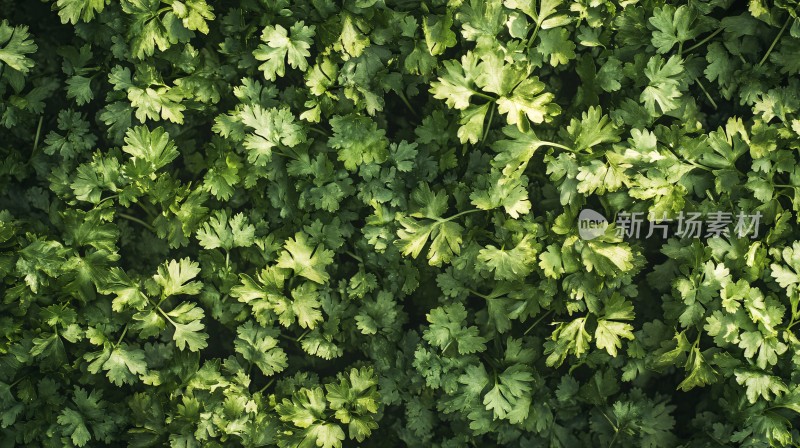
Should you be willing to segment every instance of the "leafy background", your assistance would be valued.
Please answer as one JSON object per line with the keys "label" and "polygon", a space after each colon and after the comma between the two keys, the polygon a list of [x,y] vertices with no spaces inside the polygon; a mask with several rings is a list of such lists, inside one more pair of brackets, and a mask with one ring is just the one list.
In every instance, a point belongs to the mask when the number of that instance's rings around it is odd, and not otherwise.
{"label": "leafy background", "polygon": [[[0,446],[271,446],[290,447],[401,446],[419,447],[528,446],[798,446],[800,405],[800,244],[797,227],[800,133],[800,24],[797,0],[626,1],[580,0],[307,0],[86,0],[0,1],[0,289]],[[681,212],[763,214],[757,238],[619,240],[612,230],[592,242],[578,239],[575,217],[585,205],[612,217],[621,211],[675,215]]]}

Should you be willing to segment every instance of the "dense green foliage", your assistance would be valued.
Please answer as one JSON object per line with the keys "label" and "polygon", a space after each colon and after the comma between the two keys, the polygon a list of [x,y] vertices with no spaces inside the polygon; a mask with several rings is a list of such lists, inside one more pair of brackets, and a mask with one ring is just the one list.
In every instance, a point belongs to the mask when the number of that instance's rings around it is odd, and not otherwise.
{"label": "dense green foliage", "polygon": [[[797,0],[694,0],[687,3],[639,0],[0,0],[0,447],[162,447],[551,447],[800,446],[800,226],[794,214],[800,211],[800,30]],[[662,214],[731,212],[763,215],[759,235],[658,239],[617,237],[613,225],[599,239],[580,239],[576,219],[585,206],[613,217],[624,211]]]}

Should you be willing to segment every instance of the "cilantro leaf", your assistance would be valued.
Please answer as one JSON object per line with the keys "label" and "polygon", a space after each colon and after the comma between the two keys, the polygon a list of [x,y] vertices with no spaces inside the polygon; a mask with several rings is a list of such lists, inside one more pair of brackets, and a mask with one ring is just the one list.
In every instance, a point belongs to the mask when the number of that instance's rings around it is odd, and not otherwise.
{"label": "cilantro leaf", "polygon": [[203,286],[201,282],[197,281],[191,281],[201,272],[198,263],[191,261],[188,257],[178,261],[172,260],[159,266],[157,274],[152,277],[161,288],[161,292],[162,296],[167,297],[178,295],[195,295],[199,293]]}
{"label": "cilantro leaf", "polygon": [[277,332],[259,326],[249,321],[237,328],[237,338],[234,344],[236,352],[241,354],[245,359],[251,362],[259,368],[265,375],[270,376],[282,371],[287,367],[287,357],[285,353],[281,348],[277,346],[278,342],[276,338]]}
{"label": "cilantro leaf", "polygon": [[534,268],[536,260],[536,251],[531,242],[530,237],[526,235],[513,249],[507,250],[499,249],[494,246],[490,245],[480,251],[478,259],[486,264],[494,273],[495,278],[499,280],[517,280],[522,279],[532,272]]}
{"label": "cilantro leaf", "polygon": [[377,128],[377,123],[366,117],[359,117],[352,115],[346,116],[336,116],[331,119],[331,125],[334,135],[327,141],[330,146],[338,150],[339,158],[347,169],[353,171],[361,165],[373,163],[382,163],[388,159],[388,142],[385,137],[385,131]]}
{"label": "cilantro leaf", "polygon": [[255,228],[241,212],[229,218],[228,212],[224,210],[219,210],[197,231],[197,237],[201,245],[206,249],[212,249],[221,248],[228,252],[235,247],[248,247],[254,244]]}
{"label": "cilantro leaf", "polygon": [[534,123],[541,123],[551,121],[553,117],[559,114],[562,109],[552,101],[555,97],[552,93],[544,92],[545,86],[536,76],[526,79],[519,84],[509,96],[503,96],[497,100],[498,112],[502,114],[507,114],[507,120],[509,125],[517,125],[521,131],[527,130],[528,120]]}
{"label": "cilantro leaf", "polygon": [[304,21],[300,21],[293,24],[288,31],[280,25],[265,27],[261,35],[261,39],[264,43],[259,45],[252,55],[257,59],[264,62],[259,68],[268,80],[273,81],[279,76],[285,76],[285,67],[287,60],[291,67],[304,71],[308,68],[307,58],[311,55],[309,51],[312,44],[316,26],[306,26]]}
{"label": "cilantro leaf", "polygon": [[644,73],[649,82],[640,96],[640,101],[644,103],[646,109],[653,117],[676,109],[679,105],[676,100],[681,97],[681,81],[679,77],[684,71],[684,67],[681,59],[677,56],[671,56],[666,62],[659,56],[654,56],[649,59],[646,67]]}
{"label": "cilantro leaf", "polygon": [[173,339],[180,350],[187,348],[191,351],[195,352],[207,347],[208,334],[201,331],[206,327],[202,322],[205,313],[202,309],[189,302],[184,302],[164,315],[174,327]]}
{"label": "cilantro leaf", "polygon": [[102,12],[105,7],[110,3],[110,0],[57,0],[56,5],[59,9],[59,16],[64,24],[69,23],[76,24],[81,20],[88,22],[94,19],[96,14]]}
{"label": "cilantro leaf", "polygon": [[277,262],[277,266],[282,268],[291,269],[297,274],[317,283],[322,284],[326,283],[330,277],[325,268],[333,262],[333,252],[319,245],[315,247],[309,244],[306,234],[302,232],[298,232],[295,237],[287,240]]}
{"label": "cilantro leaf", "polygon": [[37,51],[38,47],[30,38],[27,26],[21,25],[13,27],[5,18],[0,24],[0,57],[1,67],[7,66],[24,74],[28,73],[30,69],[34,66],[34,62],[26,56]]}

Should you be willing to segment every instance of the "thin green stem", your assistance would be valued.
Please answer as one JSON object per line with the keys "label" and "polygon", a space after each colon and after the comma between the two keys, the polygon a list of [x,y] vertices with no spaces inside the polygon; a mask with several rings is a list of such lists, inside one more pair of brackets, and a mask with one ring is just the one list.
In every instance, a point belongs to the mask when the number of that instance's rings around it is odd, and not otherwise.
{"label": "thin green stem", "polygon": [[330,137],[330,135],[328,133],[321,129],[311,126],[313,127],[309,127],[309,130],[325,137]]}
{"label": "thin green stem", "polygon": [[680,161],[682,161],[690,164],[699,169],[705,170],[706,171],[713,172],[713,170],[705,166],[699,164],[691,160],[682,157],[677,155],[672,149],[668,148],[667,149],[668,151]]}
{"label": "thin green stem", "polygon": [[154,219],[159,213],[154,209],[143,201],[136,202],[142,210],[152,219]]}
{"label": "thin green stem", "polygon": [[33,159],[37,151],[40,139],[41,131],[43,123],[43,116],[40,116],[37,127],[33,148],[29,158],[28,163]]}
{"label": "thin green stem", "polygon": [[311,330],[310,329],[306,329],[295,341],[299,343],[305,336],[309,334]]}
{"label": "thin green stem", "polygon": [[261,393],[265,390],[275,382],[275,377],[273,377],[268,383],[257,391],[256,394]]}
{"label": "thin green stem", "polygon": [[471,209],[473,210],[469,210],[461,212],[447,218],[443,219],[439,219],[439,222],[447,222],[455,219],[465,215],[481,211],[482,210],[476,209]]}
{"label": "thin green stem", "polygon": [[617,438],[619,434],[619,430],[615,430],[615,432],[614,436],[609,444],[608,448],[612,448],[615,443]]}
{"label": "thin green stem", "polygon": [[539,31],[541,27],[541,23],[537,22],[537,23],[532,34],[525,44],[525,48],[529,48],[537,36]]}
{"label": "thin green stem", "polygon": [[120,336],[114,346],[114,348],[118,347],[121,343],[125,336],[128,330],[128,324],[126,324],[121,335]]}
{"label": "thin green stem", "polygon": [[700,340],[702,333],[698,333],[697,337],[692,346],[692,349],[695,349],[699,347]]}
{"label": "thin green stem", "polygon": [[357,261],[362,264],[364,263],[363,259],[359,256],[348,250],[349,251],[345,251],[345,253]]}
{"label": "thin green stem", "polygon": [[451,339],[444,347],[442,350],[442,354],[444,354],[448,348],[449,348],[453,341],[453,339]]}
{"label": "thin green stem", "polygon": [[618,433],[618,427],[614,423],[603,410],[598,407],[598,411],[602,414],[612,427],[616,433],[617,431]]}
{"label": "thin green stem", "polygon": [[296,159],[296,157],[294,157],[280,151],[274,150],[273,148],[272,153],[273,155],[277,155],[283,157],[287,159]]}
{"label": "thin green stem", "polygon": [[102,199],[98,204],[98,206],[103,203],[107,201],[118,197],[119,196],[118,194],[114,194]]}
{"label": "thin green stem", "polygon": [[404,104],[415,117],[417,116],[417,113],[411,105],[404,93],[401,91],[397,91],[398,96]]}
{"label": "thin green stem", "polygon": [[713,32],[700,41],[685,50],[684,53],[689,53],[703,45],[720,33],[724,30],[723,28],[719,28]]}
{"label": "thin green stem", "polygon": [[172,322],[166,315],[165,313],[160,307],[163,302],[171,296],[164,295],[162,292],[162,294],[158,302],[159,303],[154,304],[155,308],[157,308],[159,312],[160,312],[165,315],[166,318]]}
{"label": "thin green stem", "polygon": [[138,218],[124,213],[119,213],[118,211],[117,215],[122,218],[137,223],[141,225],[152,232],[152,233],[156,233],[156,232],[153,226],[142,220]]}
{"label": "thin green stem", "polygon": [[576,150],[567,146],[553,142],[541,142],[543,147],[544,146],[549,146],[565,150],[572,152],[577,152]]}
{"label": "thin green stem", "polygon": [[798,303],[795,303],[791,311],[791,318],[789,322],[786,327],[786,331],[791,331],[791,330],[798,321],[797,318],[800,317],[800,309],[798,309]]}
{"label": "thin green stem", "polygon": [[490,111],[489,118],[484,131],[480,142],[481,142],[482,145],[485,141],[487,137],[493,121],[496,105],[496,103],[492,103],[490,107]]}
{"label": "thin green stem", "polygon": [[767,51],[759,62],[757,67],[761,67],[765,63],[769,56],[787,28],[789,24],[793,18],[789,16],[776,37],[775,37]]}
{"label": "thin green stem", "polygon": [[167,313],[160,308],[160,303],[163,302],[166,297],[162,297],[162,298],[156,308],[164,317],[169,323],[175,327],[177,327],[177,324],[169,317]]}
{"label": "thin green stem", "polygon": [[9,389],[14,387],[15,386],[23,380],[27,378],[27,376],[23,376],[21,377],[15,381],[13,383],[9,384]]}
{"label": "thin green stem", "polygon": [[774,411],[781,408],[785,409],[794,410],[794,409],[785,405],[774,405],[776,406],[772,406],[765,409],[764,412],[765,413],[769,412],[774,414]]}
{"label": "thin green stem", "polygon": [[495,383],[497,376],[497,372],[500,368],[498,362],[491,357],[489,356],[485,353],[481,353],[480,356],[491,368],[495,377]]}
{"label": "thin green stem", "polygon": [[690,160],[689,159],[679,158],[679,159],[684,161],[690,164],[699,169],[701,169],[709,172],[713,172],[713,170],[707,167]]}
{"label": "thin green stem", "polygon": [[473,90],[472,89],[472,94],[479,97],[486,99],[493,102],[497,100],[497,98],[491,96],[483,93],[479,91]]}
{"label": "thin green stem", "polygon": [[487,296],[472,289],[468,289],[469,293],[470,293],[478,297],[482,298],[486,300],[491,300],[491,297]]}
{"label": "thin green stem", "polygon": [[719,109],[716,103],[710,95],[698,77],[697,82],[697,83],[700,88],[704,93],[707,98],[711,103],[715,110]]}
{"label": "thin green stem", "polygon": [[705,433],[708,437],[719,445],[724,447],[728,447],[717,439],[711,434],[707,431],[705,431]]}
{"label": "thin green stem", "polygon": [[549,310],[541,316],[529,326],[523,334],[523,336],[527,335],[534,328],[543,320],[550,315],[554,311],[550,310]]}
{"label": "thin green stem", "polygon": [[295,338],[286,335],[282,333],[279,333],[279,337],[280,337],[293,342],[298,343],[311,331],[307,330],[297,338]]}

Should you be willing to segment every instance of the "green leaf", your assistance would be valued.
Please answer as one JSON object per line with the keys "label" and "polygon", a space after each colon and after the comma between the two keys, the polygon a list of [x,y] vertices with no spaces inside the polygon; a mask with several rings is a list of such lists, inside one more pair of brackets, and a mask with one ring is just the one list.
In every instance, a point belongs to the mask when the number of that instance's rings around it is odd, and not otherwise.
{"label": "green leaf", "polygon": [[91,435],[81,414],[74,410],[69,408],[63,410],[58,417],[58,424],[65,428],[63,430],[69,437],[73,444],[79,447],[83,447],[92,439]]}
{"label": "green leaf", "polygon": [[346,169],[354,172],[360,165],[375,163],[380,164],[387,160],[389,154],[388,149],[388,143],[383,129],[379,129],[374,121],[367,117],[360,117],[353,115],[335,116],[330,121],[333,132],[333,136],[328,140],[328,144],[333,148],[338,150],[338,159],[343,162]]}
{"label": "green leaf", "polygon": [[481,210],[491,210],[502,206],[506,212],[513,218],[517,218],[530,212],[531,206],[527,189],[519,178],[508,178],[500,176],[499,172],[493,170],[492,175],[488,180],[490,184],[488,190],[476,190],[470,195],[471,203]]}
{"label": "green leaf", "polygon": [[575,51],[576,46],[570,39],[569,32],[563,28],[555,28],[551,29],[543,29],[539,35],[540,42],[536,49],[547,59],[549,57],[548,63],[554,67],[568,64],[570,60],[575,59],[576,56]]}
{"label": "green leaf", "polygon": [[503,96],[497,100],[498,112],[502,114],[507,114],[507,120],[509,125],[517,125],[521,132],[526,132],[528,120],[537,124],[551,121],[553,117],[561,113],[561,108],[556,104],[552,102],[555,97],[552,93],[544,92],[545,84],[539,81],[538,77],[534,76],[526,79],[519,84],[509,96]]}
{"label": "green leaf", "polygon": [[650,115],[655,117],[679,108],[678,98],[682,97],[680,76],[685,71],[681,57],[673,55],[666,62],[659,56],[654,56],[649,59],[644,73],[649,81],[647,86],[640,95],[640,100],[645,106]]}
{"label": "green leaf", "polygon": [[596,344],[598,349],[604,349],[612,356],[617,357],[617,349],[621,348],[621,338],[633,340],[634,336],[632,332],[633,328],[630,324],[602,319],[598,320],[597,328],[595,332],[595,336]]}
{"label": "green leaf", "polygon": [[476,92],[474,89],[475,82],[479,73],[477,69],[479,61],[472,52],[467,52],[461,59],[461,63],[453,60],[443,62],[443,66],[445,70],[445,74],[439,77],[438,80],[431,83],[430,91],[435,98],[445,100],[447,105],[452,108],[463,110],[467,108],[470,104],[470,99]]}
{"label": "green leaf", "polygon": [[83,76],[72,76],[67,81],[67,97],[76,100],[76,104],[80,106],[87,104],[94,99],[94,91],[91,85],[91,79]]}
{"label": "green leaf", "polygon": [[228,252],[235,247],[249,247],[255,243],[255,228],[243,214],[239,213],[229,218],[227,210],[219,210],[198,230],[197,237],[202,247],[208,250],[212,249],[221,248]]}
{"label": "green leaf", "polygon": [[140,349],[128,349],[127,344],[122,344],[118,347],[112,349],[107,359],[103,364],[102,368],[107,371],[107,375],[110,381],[119,386],[126,384],[134,384],[137,380],[139,375],[143,375],[147,373],[147,365],[145,361],[145,353]]}
{"label": "green leaf", "polygon": [[121,0],[122,10],[133,19],[128,31],[128,37],[133,55],[138,59],[142,59],[146,56],[152,56],[157,48],[161,51],[165,51],[174,43],[176,36],[171,36],[171,31],[178,31],[168,27],[159,12],[160,0]]}
{"label": "green leaf", "polygon": [[125,138],[125,146],[121,149],[135,158],[134,163],[138,159],[148,164],[151,171],[151,173],[165,166],[177,158],[179,154],[174,144],[169,138],[169,134],[166,133],[163,128],[159,127],[152,131],[143,126],[139,126],[128,131]]}
{"label": "green leaf", "polygon": [[206,3],[206,0],[175,0],[172,4],[172,9],[175,15],[182,20],[183,26],[190,30],[196,30],[204,34],[208,34],[209,32],[207,21],[213,21],[215,18],[212,7]]}
{"label": "green leaf", "polygon": [[396,232],[399,239],[395,242],[403,254],[414,258],[418,256],[427,243],[428,239],[432,239],[427,255],[430,266],[440,266],[444,263],[450,262],[454,256],[460,254],[463,228],[460,224],[450,221],[444,221],[416,220],[409,217],[402,217],[397,220],[403,227]]}
{"label": "green leaf", "polygon": [[746,395],[750,403],[756,403],[760,396],[767,401],[773,400],[772,394],[779,397],[788,390],[784,383],[777,377],[755,370],[737,369],[734,371],[737,383],[746,387]]}
{"label": "green leaf", "polygon": [[89,22],[94,19],[95,15],[103,11],[106,5],[110,4],[110,0],[58,0],[55,5],[59,10],[59,16],[63,24],[69,23],[76,24],[81,20],[85,22]]}
{"label": "green leaf", "polygon": [[249,162],[258,166],[265,166],[271,159],[273,148],[284,146],[292,148],[296,146],[306,139],[305,129],[296,121],[294,115],[286,108],[279,108],[264,109],[258,105],[251,106],[247,104],[242,111],[240,116],[243,124],[255,131],[246,135],[244,145],[249,150],[247,158]]}
{"label": "green leaf", "polygon": [[484,397],[483,403],[487,410],[492,411],[495,418],[508,419],[513,423],[518,423],[524,420],[528,413],[528,408],[531,402],[530,398],[531,382],[535,379],[527,368],[520,365],[515,365],[500,373],[494,386]]}
{"label": "green leaf", "polygon": [[451,29],[453,22],[453,18],[446,14],[442,16],[432,15],[423,17],[423,31],[428,51],[433,57],[444,53],[448,48],[453,47],[456,43],[456,35]]}
{"label": "green leaf", "polygon": [[753,358],[757,353],[756,365],[763,369],[776,364],[778,361],[778,356],[786,352],[789,346],[778,340],[776,336],[770,335],[765,337],[760,331],[746,331],[740,334],[739,347],[745,350],[744,355],[748,358]]}
{"label": "green leaf", "polygon": [[320,300],[320,295],[315,285],[310,283],[304,283],[292,291],[292,300],[291,307],[293,314],[297,316],[298,324],[303,328],[314,329],[323,319],[322,314],[319,309],[321,305]]}
{"label": "green leaf", "polygon": [[591,341],[591,335],[585,330],[586,322],[586,318],[581,317],[575,319],[568,323],[560,323],[551,336],[551,341],[545,342],[545,353],[549,354],[546,360],[546,364],[551,367],[557,367],[561,365],[569,354],[573,353],[578,357],[587,352]]}
{"label": "green leaf", "polygon": [[192,261],[188,258],[184,258],[179,261],[171,260],[163,264],[158,267],[158,273],[152,277],[161,288],[163,297],[168,297],[178,295],[196,295],[201,291],[203,284],[198,281],[191,281],[201,272],[198,263]]}
{"label": "green leaf", "polygon": [[498,154],[492,163],[496,168],[502,168],[503,175],[509,177],[518,177],[523,174],[530,160],[538,149],[544,146],[549,146],[567,148],[562,145],[542,140],[531,130],[525,131],[520,131],[517,127],[511,126],[507,126],[503,128],[503,133],[508,138],[494,142],[491,148],[498,152]]}
{"label": "green leaf", "polygon": [[480,251],[478,257],[479,260],[487,265],[494,273],[495,278],[499,280],[519,280],[523,279],[533,271],[536,261],[536,250],[532,245],[529,235],[526,235],[513,249],[507,250],[499,249],[494,246],[490,245]]}
{"label": "green leaf", "polygon": [[619,321],[630,320],[634,320],[633,305],[628,302],[621,296],[617,295],[613,295],[605,305],[604,313],[602,318],[598,318],[595,333],[596,344],[598,349],[605,349],[611,356],[617,357],[618,349],[622,347],[621,339],[634,340],[633,326]]}
{"label": "green leaf", "polygon": [[547,277],[558,279],[565,271],[562,262],[562,256],[558,246],[554,245],[548,246],[546,251],[541,252],[539,256],[539,266],[544,272]]}
{"label": "green leaf", "polygon": [[702,387],[717,382],[717,372],[706,360],[704,356],[698,348],[693,348],[686,363],[685,367],[689,373],[685,379],[678,385],[678,390],[688,391],[696,387]]}
{"label": "green leaf", "polygon": [[271,376],[282,371],[288,366],[287,357],[282,348],[278,347],[277,331],[259,326],[250,321],[244,324],[239,326],[237,330],[237,338],[234,342],[234,347],[236,352],[241,354],[246,360],[251,362],[259,368],[265,376]]}
{"label": "green leaf", "polygon": [[7,66],[26,75],[35,64],[27,55],[35,53],[38,47],[30,38],[27,26],[21,25],[12,28],[8,20],[3,20],[0,24],[0,63],[0,68]]}
{"label": "green leaf", "polygon": [[697,13],[695,9],[686,5],[682,5],[677,8],[670,5],[655,8],[653,16],[649,19],[649,23],[657,29],[653,34],[652,39],[652,43],[660,54],[668,53],[674,46],[694,39],[703,31],[694,23],[697,19]]}
{"label": "green leaf", "polygon": [[632,269],[634,257],[630,247],[625,243],[607,243],[600,241],[592,240],[587,241],[581,253],[582,260],[584,265],[589,272],[596,271],[599,275],[606,276],[628,271]]}
{"label": "green leaf", "polygon": [[204,315],[204,311],[193,304],[187,302],[183,302],[177,307],[165,314],[173,319],[170,320],[174,327],[173,339],[180,350],[183,350],[188,347],[189,351],[195,352],[207,347],[208,334],[201,331],[206,327],[202,322]]}
{"label": "green leaf", "polygon": [[326,270],[327,266],[333,262],[333,252],[323,248],[320,244],[315,247],[309,245],[306,234],[302,232],[297,232],[294,237],[287,240],[277,262],[277,266],[282,268],[291,269],[297,274],[317,283],[322,284],[326,283],[330,277]]}
{"label": "green leaf", "polygon": [[273,81],[279,76],[285,76],[285,67],[287,60],[291,67],[304,71],[308,68],[307,58],[311,55],[309,51],[312,44],[316,26],[306,26],[304,21],[298,21],[293,24],[288,31],[280,25],[265,27],[261,35],[261,39],[264,43],[259,45],[252,55],[257,59],[265,62],[258,68],[263,71],[266,79]]}
{"label": "green leaf", "polygon": [[472,326],[466,327],[467,310],[462,305],[458,303],[433,309],[426,317],[430,325],[423,333],[423,338],[431,344],[445,351],[451,346],[456,347],[459,354],[467,354],[479,352],[485,350],[486,339],[480,336],[477,327]]}
{"label": "green leaf", "polygon": [[602,114],[602,110],[598,107],[590,107],[587,112],[582,113],[580,120],[573,118],[566,130],[566,135],[573,143],[572,148],[576,151],[592,150],[593,147],[603,143],[615,143],[620,141],[620,137],[619,132],[611,121],[608,116]]}

